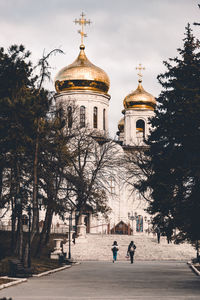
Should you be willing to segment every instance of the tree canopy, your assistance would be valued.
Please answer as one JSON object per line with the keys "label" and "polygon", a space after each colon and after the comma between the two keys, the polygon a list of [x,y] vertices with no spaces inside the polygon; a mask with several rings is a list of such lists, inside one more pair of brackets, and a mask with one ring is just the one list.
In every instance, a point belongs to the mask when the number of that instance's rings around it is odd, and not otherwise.
{"label": "tree canopy", "polygon": [[187,239],[193,241],[200,239],[200,234],[199,230],[200,226],[200,203],[199,199],[200,187],[200,103],[200,61],[199,42],[193,35],[190,25],[188,24],[186,28],[185,37],[183,40],[183,48],[177,50],[179,55],[164,62],[166,68],[166,72],[158,76],[159,83],[161,84],[163,89],[157,100],[158,105],[155,111],[155,117],[151,118],[152,131],[147,141],[148,149],[146,152],[148,159],[147,166],[151,167],[151,171],[147,177],[141,181],[140,189],[150,192],[150,203],[148,211],[155,216],[154,221],[159,224],[173,222],[173,226],[179,229],[178,239]]}

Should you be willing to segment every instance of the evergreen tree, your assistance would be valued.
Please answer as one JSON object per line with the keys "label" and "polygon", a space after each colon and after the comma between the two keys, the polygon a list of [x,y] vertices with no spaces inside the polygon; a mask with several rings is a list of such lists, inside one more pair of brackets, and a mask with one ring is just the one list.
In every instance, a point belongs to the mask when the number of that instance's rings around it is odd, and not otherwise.
{"label": "evergreen tree", "polygon": [[149,159],[148,164],[152,169],[147,179],[143,180],[142,184],[139,188],[150,191],[150,201],[149,212],[155,215],[154,222],[162,224],[173,223],[173,226],[179,229],[179,239],[186,239],[193,241],[200,239],[200,203],[199,199],[200,187],[200,103],[200,64],[199,41],[194,38],[189,23],[186,28],[183,49],[178,49],[178,56],[163,63],[167,69],[165,73],[158,76],[159,83],[162,85],[163,89],[158,99],[158,106],[155,112],[155,117],[152,118],[151,122],[153,129],[147,142],[149,149],[146,153]]}
{"label": "evergreen tree", "polygon": [[[43,124],[44,122],[48,123],[48,115],[51,104],[52,97],[48,91],[43,89],[42,85],[44,78],[49,76],[48,70],[49,66],[47,62],[48,56],[59,49],[52,51],[39,62],[41,72],[40,76],[36,76],[30,61],[30,52],[25,50],[23,45],[18,46],[14,45],[9,48],[7,52],[1,47],[0,51],[0,131],[0,207],[3,208],[12,209],[12,237],[11,250],[21,259],[23,255],[22,250],[23,242],[22,219],[22,213],[24,213],[30,204],[32,208],[32,218],[31,241],[33,240],[38,226],[38,173],[37,171],[39,156],[42,150],[42,144],[46,137],[47,131]],[[17,202],[20,198],[21,203],[19,207]],[[17,221],[17,234],[15,234],[16,223]],[[26,264],[27,256],[25,253],[24,257]]]}
{"label": "evergreen tree", "polygon": [[[28,128],[30,128],[30,115],[27,110],[28,104],[32,102],[34,95],[32,95],[34,83],[37,79],[32,74],[31,62],[29,60],[30,52],[25,50],[23,45],[18,46],[14,45],[9,48],[7,52],[2,48],[0,50],[0,131],[0,145],[1,151],[0,156],[1,188],[1,207],[12,208],[12,242],[11,249],[22,258],[22,242],[23,238],[21,217],[23,204],[22,202],[20,208],[16,201],[19,199],[23,202],[22,186],[24,186],[26,157],[26,148],[29,143],[28,132]],[[18,219],[18,226],[17,235],[15,239],[15,227],[16,219]],[[17,240],[17,247],[15,247],[15,243]]]}

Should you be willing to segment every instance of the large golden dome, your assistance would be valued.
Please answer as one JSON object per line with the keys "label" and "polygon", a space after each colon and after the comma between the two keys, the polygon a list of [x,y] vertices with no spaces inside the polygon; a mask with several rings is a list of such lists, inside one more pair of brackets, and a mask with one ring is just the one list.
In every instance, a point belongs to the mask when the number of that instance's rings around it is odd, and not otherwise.
{"label": "large golden dome", "polygon": [[57,92],[60,93],[64,91],[73,90],[91,90],[99,92],[107,93],[110,85],[109,76],[100,68],[91,63],[86,56],[84,50],[86,46],[82,45],[80,47],[80,51],[79,55],[75,61],[71,64],[67,66],[60,70],[55,79],[55,87]]}
{"label": "large golden dome", "polygon": [[154,97],[149,93],[145,91],[141,83],[142,83],[141,79],[140,78],[139,83],[137,89],[126,96],[123,102],[125,109],[147,109],[154,110],[154,109],[156,105],[156,101]]}

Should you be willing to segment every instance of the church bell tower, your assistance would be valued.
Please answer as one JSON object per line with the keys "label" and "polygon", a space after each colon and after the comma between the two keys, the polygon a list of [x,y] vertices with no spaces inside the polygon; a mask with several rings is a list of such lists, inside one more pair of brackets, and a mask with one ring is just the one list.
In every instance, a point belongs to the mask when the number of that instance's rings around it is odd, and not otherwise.
{"label": "church bell tower", "polygon": [[145,138],[147,138],[150,129],[149,120],[154,114],[154,109],[156,105],[156,100],[152,95],[145,91],[142,85],[142,77],[141,70],[144,70],[140,63],[139,66],[135,69],[139,70],[138,77],[139,75],[138,85],[137,89],[126,96],[123,102],[124,108],[122,112],[125,116],[119,121],[118,126],[119,132],[118,130],[119,140],[125,146],[142,146]]}
{"label": "church bell tower", "polygon": [[71,64],[60,70],[56,76],[55,81],[55,86],[57,94],[55,96],[56,102],[57,104],[62,103],[63,107],[66,108],[68,117],[68,127],[72,126],[70,115],[72,112],[72,105],[76,106],[78,111],[77,120],[80,124],[80,127],[85,127],[104,136],[108,135],[108,112],[110,96],[108,93],[110,82],[109,78],[105,71],[90,62],[85,53],[85,46],[82,39],[86,36],[84,29],[86,25],[91,23],[90,20],[86,20],[85,16],[82,12],[80,19],[75,19],[75,24],[81,25],[81,30],[77,31],[81,36],[80,52],[76,60]]}

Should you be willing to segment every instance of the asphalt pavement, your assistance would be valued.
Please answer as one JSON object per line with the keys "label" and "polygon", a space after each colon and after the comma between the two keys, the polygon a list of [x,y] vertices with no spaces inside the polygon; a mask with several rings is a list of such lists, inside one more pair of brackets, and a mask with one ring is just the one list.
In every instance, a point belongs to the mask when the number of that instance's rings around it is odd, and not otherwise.
{"label": "asphalt pavement", "polygon": [[6,297],[10,297],[14,300],[60,300],[69,299],[76,300],[80,299],[85,300],[94,299],[113,299],[117,300],[140,299],[144,300],[171,299],[184,299],[188,300],[192,299],[200,299],[200,277],[193,273],[186,263],[182,262],[159,262],[155,261],[147,262],[136,261],[132,265],[128,262],[83,262],[79,265],[76,265],[71,268],[46,276],[39,278],[30,278],[27,282],[11,287],[4,289],[0,292],[0,298]]}

